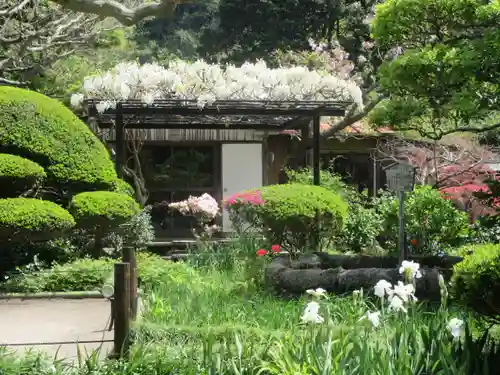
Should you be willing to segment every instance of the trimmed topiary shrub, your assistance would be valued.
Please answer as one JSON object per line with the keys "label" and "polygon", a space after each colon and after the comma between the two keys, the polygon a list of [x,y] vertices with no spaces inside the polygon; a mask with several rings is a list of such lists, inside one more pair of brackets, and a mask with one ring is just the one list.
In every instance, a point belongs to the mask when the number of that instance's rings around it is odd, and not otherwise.
{"label": "trimmed topiary shrub", "polygon": [[97,227],[102,228],[114,228],[126,222],[139,212],[140,208],[137,202],[129,196],[121,193],[97,191],[98,192],[86,192],[75,195],[72,200],[69,209],[77,222],[78,227],[84,229],[92,229]]}
{"label": "trimmed topiary shrub", "polygon": [[121,193],[97,191],[99,192],[86,192],[75,195],[72,200],[69,209],[75,218],[77,223],[77,227],[84,230],[93,237],[94,241],[92,256],[97,257],[101,256],[104,246],[104,239],[106,235],[119,232],[122,225],[126,223],[141,211],[138,203],[131,197]]}
{"label": "trimmed topiary shrub", "polygon": [[482,244],[484,245],[465,246],[458,251],[458,255],[463,256],[463,261],[455,265],[452,280],[453,292],[456,299],[460,302],[470,307],[474,310],[484,315],[500,319],[500,245],[490,244]]}
{"label": "trimmed topiary shrub", "polygon": [[0,239],[11,242],[24,241],[27,239],[34,241],[47,240],[55,238],[75,226],[75,221],[69,212],[63,208],[52,202],[29,198],[8,198],[6,199],[0,199]]}
{"label": "trimmed topiary shrub", "polygon": [[38,93],[14,87],[0,86],[0,151],[21,156],[32,160],[44,167],[49,179],[77,191],[104,189],[111,189],[117,178],[114,166],[104,145],[98,140],[87,126],[70,110],[58,101]]}
{"label": "trimmed topiary shrub", "polygon": [[30,189],[37,183],[46,178],[46,174],[43,168],[33,161],[15,155],[5,154],[0,154],[0,185],[2,188],[1,195],[4,197],[14,197]]}
{"label": "trimmed topiary shrub", "polygon": [[263,187],[259,190],[244,192],[238,196],[229,197],[226,201],[225,206],[229,211],[232,218],[240,218],[249,225],[261,231],[272,244],[281,244],[293,251],[304,251],[308,249],[316,249],[321,241],[330,241],[341,232],[347,215],[348,205],[340,195],[319,186],[291,183],[293,184],[273,185]]}

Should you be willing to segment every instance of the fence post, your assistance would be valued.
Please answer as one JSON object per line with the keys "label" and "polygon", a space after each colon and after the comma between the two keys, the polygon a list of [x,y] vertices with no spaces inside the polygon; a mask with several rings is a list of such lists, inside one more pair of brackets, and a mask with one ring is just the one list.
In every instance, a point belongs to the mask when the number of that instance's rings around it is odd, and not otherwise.
{"label": "fence post", "polygon": [[130,264],[130,284],[129,288],[130,292],[130,301],[131,319],[135,320],[137,315],[138,293],[137,289],[138,289],[137,261],[136,256],[136,252],[134,247],[125,246],[122,250],[122,262]]}
{"label": "fence post", "polygon": [[117,263],[113,266],[115,271],[114,278],[115,289],[114,302],[114,312],[115,316],[114,329],[114,347],[113,356],[116,357],[126,356],[128,353],[130,345],[130,263]]}

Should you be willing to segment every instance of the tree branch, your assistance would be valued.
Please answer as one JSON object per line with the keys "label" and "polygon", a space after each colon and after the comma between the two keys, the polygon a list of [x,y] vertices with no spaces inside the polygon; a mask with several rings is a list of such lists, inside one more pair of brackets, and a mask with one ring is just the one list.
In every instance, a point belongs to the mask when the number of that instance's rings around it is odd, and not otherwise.
{"label": "tree branch", "polygon": [[347,115],[341,120],[322,133],[322,138],[325,139],[331,137],[338,132],[355,123],[363,119],[383,98],[382,96],[378,96],[377,98],[373,99],[366,104],[363,110],[359,112],[355,113],[356,108],[357,107],[353,106]]}
{"label": "tree branch", "polygon": [[124,25],[131,26],[136,24],[143,19],[155,16],[159,16],[164,17],[172,14],[177,5],[186,0],[163,0],[159,2],[151,2],[145,3],[133,8],[129,8],[118,1],[106,0],[51,0],[65,8],[76,12],[80,12],[90,14],[95,14],[103,18],[111,17],[117,20]]}

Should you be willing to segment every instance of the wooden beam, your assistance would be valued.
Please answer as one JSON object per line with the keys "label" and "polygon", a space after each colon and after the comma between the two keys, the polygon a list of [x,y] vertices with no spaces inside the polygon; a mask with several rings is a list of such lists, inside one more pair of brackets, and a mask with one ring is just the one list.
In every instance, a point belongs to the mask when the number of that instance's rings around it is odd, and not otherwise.
{"label": "wooden beam", "polygon": [[123,114],[121,110],[121,104],[117,104],[117,110],[115,116],[115,154],[115,168],[119,178],[123,178],[123,167],[126,162],[126,146],[125,132],[124,127]]}

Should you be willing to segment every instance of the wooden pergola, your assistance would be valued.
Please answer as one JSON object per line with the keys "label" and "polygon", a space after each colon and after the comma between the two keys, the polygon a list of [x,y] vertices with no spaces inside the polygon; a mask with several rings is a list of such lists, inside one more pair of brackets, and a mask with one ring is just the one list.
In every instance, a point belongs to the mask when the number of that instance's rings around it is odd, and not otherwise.
{"label": "wooden pergola", "polygon": [[97,106],[105,100],[92,99],[85,102],[86,117],[95,121],[99,128],[115,128],[116,156],[116,172],[121,175],[122,167],[126,162],[126,144],[125,129],[227,129],[281,131],[300,128],[312,121],[313,125],[313,159],[314,185],[320,185],[320,116],[344,116],[347,108],[353,104],[352,102],[326,101],[273,101],[255,100],[251,101],[237,100],[219,100],[207,105],[202,106],[198,101],[178,99],[166,100],[156,100],[153,104],[148,105],[140,101],[131,100],[118,102],[116,108],[107,110],[103,113],[98,113]]}

